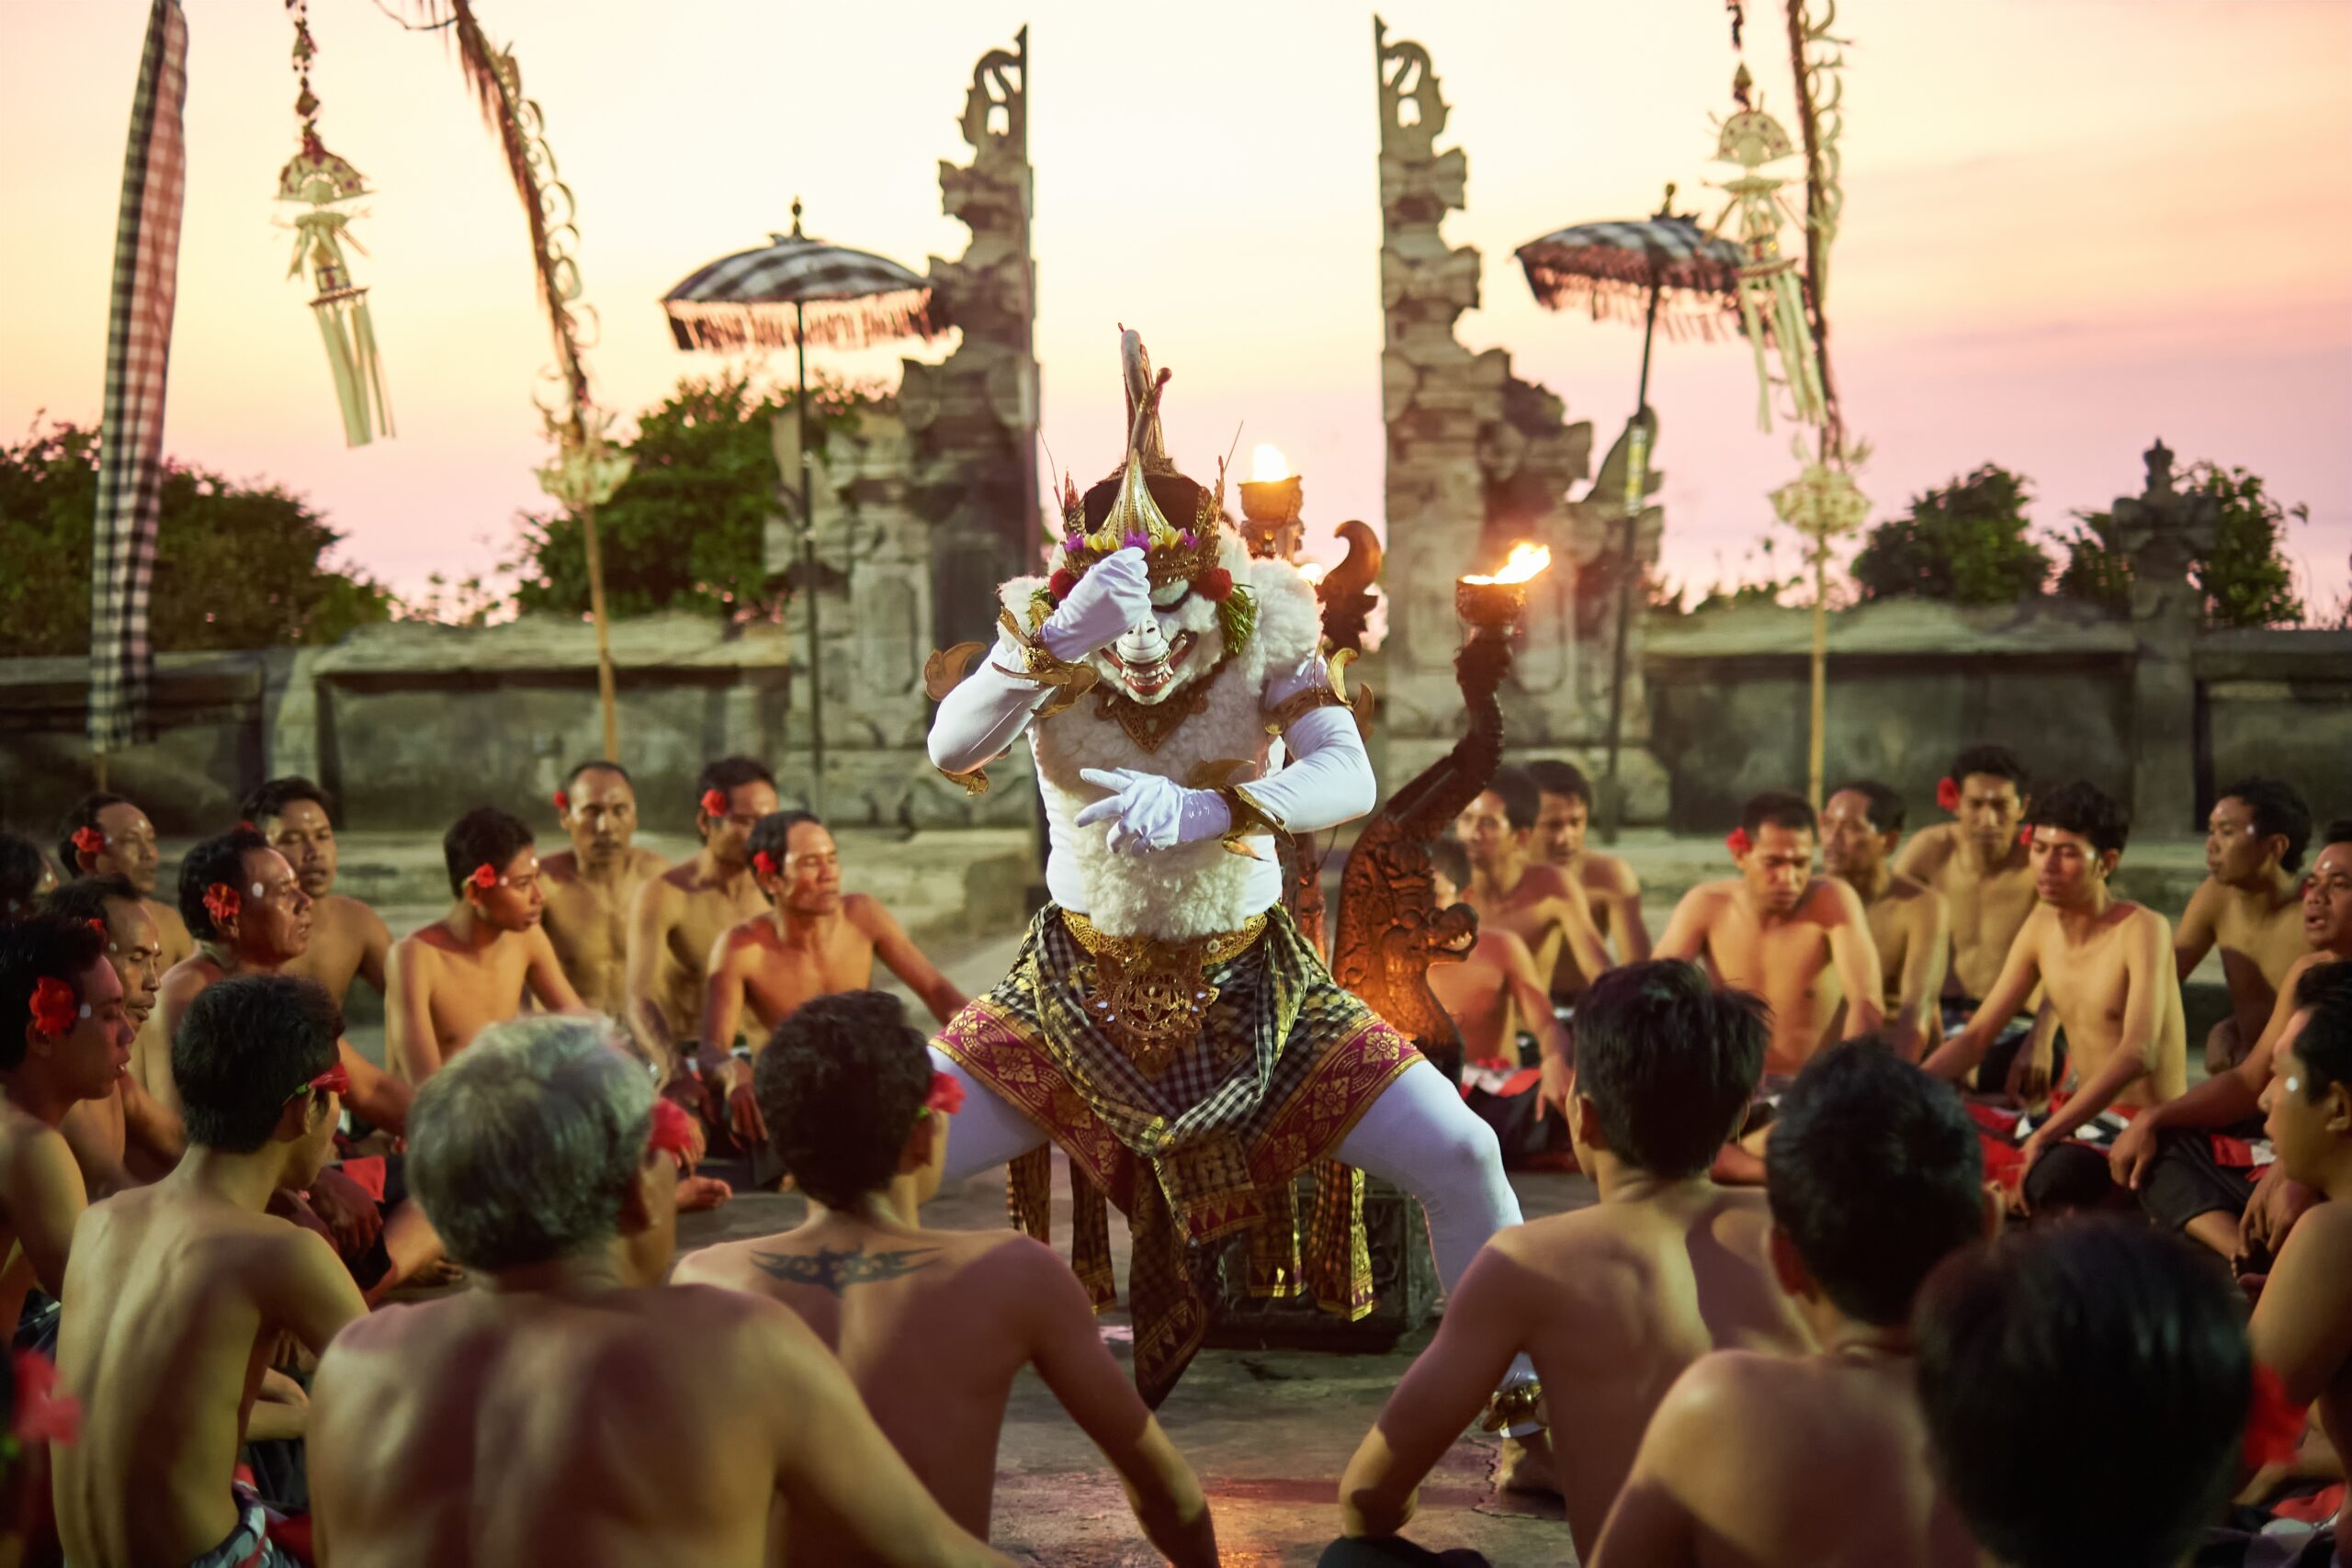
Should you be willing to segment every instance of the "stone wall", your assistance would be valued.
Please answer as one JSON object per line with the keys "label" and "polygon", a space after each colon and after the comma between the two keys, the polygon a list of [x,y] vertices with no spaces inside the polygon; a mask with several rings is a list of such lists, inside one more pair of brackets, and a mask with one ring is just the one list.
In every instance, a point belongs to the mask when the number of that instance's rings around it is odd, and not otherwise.
{"label": "stone wall", "polygon": [[[1517,539],[1549,546],[1554,565],[1532,590],[1522,647],[1501,697],[1511,745],[1578,759],[1598,775],[1606,732],[1615,604],[1604,568],[1622,519],[1623,459],[1576,500],[1569,490],[1590,472],[1591,425],[1565,423],[1561,399],[1512,375],[1505,350],[1474,353],[1456,338],[1455,321],[1479,300],[1481,261],[1476,247],[1449,245],[1441,231],[1445,214],[1466,206],[1466,157],[1462,148],[1436,149],[1449,115],[1428,51],[1419,43],[1390,39],[1374,21],[1380,111],[1381,284],[1385,329],[1381,364],[1386,440],[1387,639],[1363,672],[1379,689],[1383,707],[1374,744],[1384,777],[1408,778],[1450,746],[1464,722],[1451,664],[1463,635],[1453,605],[1455,576],[1495,567]],[[1665,812],[1664,779],[1646,751],[1636,626],[1625,716],[1630,818],[1655,821]],[[1652,506],[1637,520],[1636,554],[1654,562],[1662,514]]]}

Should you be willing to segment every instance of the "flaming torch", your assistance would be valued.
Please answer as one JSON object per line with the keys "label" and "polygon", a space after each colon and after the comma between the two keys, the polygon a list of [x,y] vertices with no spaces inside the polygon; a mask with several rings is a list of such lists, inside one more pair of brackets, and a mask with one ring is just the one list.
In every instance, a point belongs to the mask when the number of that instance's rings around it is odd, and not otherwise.
{"label": "flaming torch", "polygon": [[1277,446],[1261,443],[1254,448],[1251,478],[1238,485],[1244,519],[1241,531],[1253,557],[1294,559],[1303,541],[1303,525],[1300,521],[1303,500],[1303,482]]}
{"label": "flaming torch", "polygon": [[1465,575],[1457,580],[1456,597],[1458,614],[1476,630],[1507,631],[1519,621],[1525,608],[1528,583],[1551,565],[1550,548],[1522,541],[1513,545],[1501,570],[1492,574]]}

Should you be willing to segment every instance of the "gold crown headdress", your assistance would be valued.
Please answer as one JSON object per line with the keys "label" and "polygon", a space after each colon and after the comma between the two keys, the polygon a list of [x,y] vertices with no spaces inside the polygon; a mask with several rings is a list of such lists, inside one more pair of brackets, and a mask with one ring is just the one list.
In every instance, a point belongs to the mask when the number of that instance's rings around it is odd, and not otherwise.
{"label": "gold crown headdress", "polygon": [[1188,528],[1172,525],[1150,491],[1151,477],[1182,478],[1165,449],[1159,413],[1159,399],[1171,374],[1163,368],[1155,376],[1138,333],[1122,329],[1122,355],[1130,422],[1126,456],[1114,500],[1097,526],[1088,530],[1076,488],[1066,481],[1063,499],[1065,530],[1061,566],[1072,581],[1107,555],[1132,547],[1146,552],[1151,583],[1156,589],[1191,581],[1218,569],[1224,463],[1215,491],[1197,485],[1201,500]]}

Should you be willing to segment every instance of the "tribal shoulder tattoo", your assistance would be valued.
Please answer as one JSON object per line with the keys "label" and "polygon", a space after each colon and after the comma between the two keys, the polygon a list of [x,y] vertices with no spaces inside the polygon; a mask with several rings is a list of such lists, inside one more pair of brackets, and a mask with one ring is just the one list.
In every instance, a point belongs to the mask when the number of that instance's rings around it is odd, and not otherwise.
{"label": "tribal shoulder tattoo", "polygon": [[891,1280],[931,1267],[936,1260],[937,1248],[900,1250],[868,1254],[862,1250],[838,1251],[821,1247],[813,1255],[752,1253],[751,1261],[764,1273],[783,1282],[820,1287],[839,1298],[849,1287]]}

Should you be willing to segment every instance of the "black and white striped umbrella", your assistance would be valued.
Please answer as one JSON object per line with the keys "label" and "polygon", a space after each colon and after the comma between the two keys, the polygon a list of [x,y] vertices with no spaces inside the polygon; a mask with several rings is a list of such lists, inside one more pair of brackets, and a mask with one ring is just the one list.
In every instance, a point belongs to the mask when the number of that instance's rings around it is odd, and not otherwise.
{"label": "black and white striped umbrella", "polygon": [[1586,310],[1594,320],[1644,321],[1653,288],[1658,292],[1658,310],[1669,339],[1694,333],[1711,340],[1719,331],[1738,332],[1738,271],[1746,257],[1739,244],[1704,232],[1693,217],[1661,214],[1646,219],[1588,222],[1566,228],[1525,243],[1515,252],[1538,303],[1554,310]]}
{"label": "black and white striped umbrella", "polygon": [[933,338],[946,327],[926,279],[888,258],[802,235],[773,234],[769,245],[732,254],[701,266],[665,294],[662,302],[678,348],[728,352],[752,347],[786,348],[806,339],[820,346],[854,347],[907,337]]}

